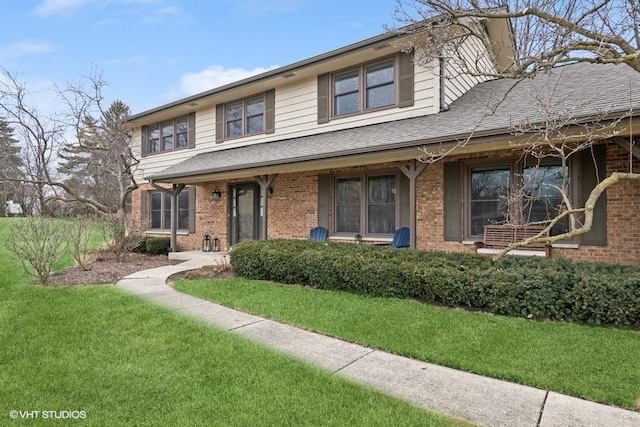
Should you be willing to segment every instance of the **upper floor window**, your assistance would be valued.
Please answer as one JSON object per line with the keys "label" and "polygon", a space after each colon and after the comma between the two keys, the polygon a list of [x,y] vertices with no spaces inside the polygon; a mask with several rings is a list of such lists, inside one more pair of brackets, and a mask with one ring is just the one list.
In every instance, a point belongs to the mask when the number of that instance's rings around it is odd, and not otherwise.
{"label": "upper floor window", "polygon": [[240,136],[264,132],[265,125],[264,120],[264,96],[240,101],[234,103],[226,104],[225,121],[226,119],[226,137],[231,138],[240,137]]}
{"label": "upper floor window", "polygon": [[275,126],[275,91],[271,90],[259,95],[223,104],[216,105],[216,142],[221,143],[223,140],[264,133],[273,133]]}
{"label": "upper floor window", "polygon": [[195,113],[192,113],[186,116],[142,127],[142,156],[181,149],[192,148],[195,146]]}
{"label": "upper floor window", "polygon": [[362,66],[358,68],[334,75],[333,80],[333,116],[339,116],[357,113],[364,110],[369,110],[396,105],[396,85],[395,58],[379,63]]}
{"label": "upper floor window", "polygon": [[410,54],[400,53],[393,57],[365,64],[338,72],[319,75],[317,80],[318,86],[317,96],[318,118],[318,123],[326,123],[332,119],[385,108],[396,107],[406,107],[414,105],[414,69],[413,60]]}

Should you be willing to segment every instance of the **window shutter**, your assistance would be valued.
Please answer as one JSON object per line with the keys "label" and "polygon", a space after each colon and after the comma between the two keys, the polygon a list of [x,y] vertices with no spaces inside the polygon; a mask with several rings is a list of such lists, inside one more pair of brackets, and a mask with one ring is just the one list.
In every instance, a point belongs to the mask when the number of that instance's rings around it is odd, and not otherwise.
{"label": "window shutter", "polygon": [[265,133],[269,134],[275,132],[275,89],[271,89],[265,93]]}
{"label": "window shutter", "polygon": [[188,115],[188,148],[191,149],[195,148],[195,135],[196,131],[195,126],[195,116],[196,114],[197,113],[193,112]]}
{"label": "window shutter", "polygon": [[148,133],[149,127],[145,125],[141,127],[141,157],[145,158],[148,154]]}
{"label": "window shutter", "polygon": [[141,190],[140,195],[140,226],[143,231],[149,229],[149,192],[145,190]]}
{"label": "window shutter", "polygon": [[319,174],[318,177],[318,225],[329,229],[329,215],[330,207],[329,203],[330,195],[330,188],[331,178],[329,174]]}
{"label": "window shutter", "polygon": [[188,224],[189,230],[187,231],[191,234],[195,234],[196,218],[196,188],[197,187],[193,186],[188,188],[188,197],[189,207],[188,216],[189,214]]}
{"label": "window shutter", "polygon": [[[598,145],[589,150],[585,150],[581,153],[580,160],[580,167],[581,177],[580,181],[581,205],[583,207],[591,191],[600,181],[606,177],[606,145]],[[581,236],[581,243],[585,245],[596,246],[607,246],[607,211],[606,190],[595,204],[593,222],[591,231]]]}
{"label": "window shutter", "polygon": [[329,123],[330,107],[330,101],[329,97],[330,87],[330,74],[326,73],[318,76],[317,83],[317,107],[318,111],[317,124]]}
{"label": "window shutter", "polygon": [[412,53],[400,53],[398,61],[399,89],[399,94],[398,107],[406,107],[414,105],[414,67]]}
{"label": "window shutter", "polygon": [[216,107],[216,120],[215,143],[222,143],[224,139],[224,104],[217,104]]}
{"label": "window shutter", "polygon": [[461,166],[459,162],[449,162],[444,164],[443,202],[444,206],[444,241],[461,241],[463,233],[462,220],[462,180]]}

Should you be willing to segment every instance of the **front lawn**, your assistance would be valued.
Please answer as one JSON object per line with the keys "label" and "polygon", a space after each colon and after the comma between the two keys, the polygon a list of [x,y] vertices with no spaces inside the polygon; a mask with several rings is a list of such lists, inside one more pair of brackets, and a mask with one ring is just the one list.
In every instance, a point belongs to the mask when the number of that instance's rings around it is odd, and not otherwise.
{"label": "front lawn", "polygon": [[636,331],[551,322],[542,322],[434,306],[414,301],[389,298],[376,298],[335,291],[327,291],[239,278],[224,280],[203,279],[191,281],[182,280],[175,284],[176,289],[238,309],[303,327],[361,344],[437,364],[628,408],[633,407],[640,393],[640,333]]}
{"label": "front lawn", "polygon": [[[408,404],[361,387],[231,335],[163,309],[118,290],[111,285],[59,287],[33,285],[6,251],[3,244],[9,220],[0,219],[0,383],[0,425],[32,425],[43,423],[54,425],[134,425],[138,426],[253,425],[467,425],[462,422],[431,414]],[[85,411],[85,421],[65,419],[34,420],[34,411],[55,411],[57,416]],[[17,420],[11,420],[12,411],[19,411]],[[31,418],[22,418],[21,413],[31,412]]]}

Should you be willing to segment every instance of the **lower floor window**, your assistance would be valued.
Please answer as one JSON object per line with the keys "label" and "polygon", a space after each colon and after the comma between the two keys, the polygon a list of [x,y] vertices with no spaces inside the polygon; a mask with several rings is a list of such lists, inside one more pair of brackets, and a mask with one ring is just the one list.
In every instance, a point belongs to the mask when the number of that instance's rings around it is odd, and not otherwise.
{"label": "lower floor window", "polygon": [[[486,225],[506,223],[517,224],[544,223],[558,216],[564,207],[564,203],[561,190],[563,186],[565,175],[561,165],[552,163],[530,166],[523,166],[518,162],[501,166],[469,168],[468,207],[468,235],[473,236],[482,236]],[[569,231],[569,219],[565,218],[552,227],[551,234],[556,235]]]}
{"label": "lower floor window", "polygon": [[397,210],[396,183],[396,175],[382,175],[378,176],[363,176],[339,178],[335,182],[335,228],[337,233],[372,234],[393,234],[396,228],[397,222],[396,214]]}
{"label": "lower floor window", "polygon": [[[150,221],[151,229],[164,230],[171,230],[171,193],[158,191],[150,193],[149,197],[150,203]],[[178,226],[179,230],[189,230],[189,191],[185,189],[181,191],[177,198]]]}

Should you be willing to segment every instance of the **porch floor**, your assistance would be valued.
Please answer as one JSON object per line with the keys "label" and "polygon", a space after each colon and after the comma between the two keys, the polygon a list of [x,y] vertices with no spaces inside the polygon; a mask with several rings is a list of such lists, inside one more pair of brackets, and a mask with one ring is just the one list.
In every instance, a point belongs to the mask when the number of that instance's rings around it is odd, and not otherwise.
{"label": "porch floor", "polygon": [[168,258],[171,260],[188,261],[192,260],[196,260],[205,262],[210,265],[215,265],[229,262],[229,257],[228,252],[213,252],[191,251],[185,251],[181,252],[173,252],[169,253]]}

